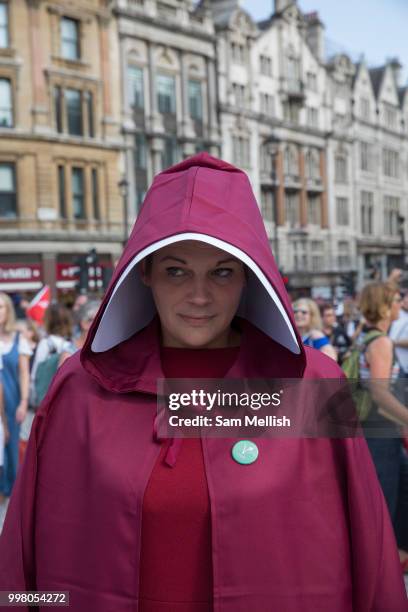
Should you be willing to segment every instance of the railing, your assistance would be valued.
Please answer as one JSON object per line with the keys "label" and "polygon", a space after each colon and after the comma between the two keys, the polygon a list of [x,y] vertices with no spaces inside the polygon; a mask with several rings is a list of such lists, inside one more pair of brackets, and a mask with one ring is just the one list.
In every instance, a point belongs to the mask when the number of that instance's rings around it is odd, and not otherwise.
{"label": "railing", "polygon": [[30,218],[0,218],[0,236],[15,235],[21,236],[33,234],[40,235],[47,235],[53,233],[61,237],[67,236],[67,234],[84,234],[88,232],[95,233],[102,236],[111,235],[120,235],[123,229],[123,223],[120,222],[74,219],[42,220]]}

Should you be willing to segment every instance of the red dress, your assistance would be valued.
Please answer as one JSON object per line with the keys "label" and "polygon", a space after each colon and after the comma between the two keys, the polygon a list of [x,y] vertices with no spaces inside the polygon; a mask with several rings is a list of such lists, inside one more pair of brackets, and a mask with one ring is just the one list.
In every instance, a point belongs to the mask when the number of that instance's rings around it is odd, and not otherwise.
{"label": "red dress", "polygon": [[[209,499],[201,443],[201,439],[184,439],[174,467],[170,467],[163,461],[171,440],[163,441],[161,451],[150,477],[143,500],[140,586],[140,612],[212,612],[212,572],[211,519]],[[162,348],[161,355],[163,372],[167,378],[223,378],[237,356],[239,347],[215,349],[196,349]]]}

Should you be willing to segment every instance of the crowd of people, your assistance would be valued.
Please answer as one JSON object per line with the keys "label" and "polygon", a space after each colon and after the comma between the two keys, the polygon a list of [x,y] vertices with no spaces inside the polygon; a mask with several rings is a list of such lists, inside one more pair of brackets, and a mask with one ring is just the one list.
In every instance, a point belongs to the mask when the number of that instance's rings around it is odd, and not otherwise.
{"label": "crowd of people", "polygon": [[71,309],[57,302],[50,304],[45,313],[41,326],[28,317],[17,319],[15,306],[10,296],[6,293],[0,292],[0,482],[0,519],[4,512],[16,478],[18,467],[35,412],[46,393],[53,377],[60,365],[70,356],[82,348],[86,338],[87,332],[99,307],[100,301],[80,294]]}
{"label": "crowd of people", "polygon": [[[41,402],[58,367],[69,357],[84,345],[88,331],[100,305],[100,301],[86,295],[78,295],[71,309],[59,303],[52,303],[46,311],[43,325],[39,326],[31,318],[17,319],[11,298],[6,293],[0,293],[0,363],[3,400],[0,404],[0,464],[1,468],[0,493],[0,515],[4,511],[16,477],[18,465],[36,409]],[[390,383],[397,378],[408,379],[408,290],[400,290],[396,282],[372,282],[365,286],[357,297],[335,303],[303,297],[292,302],[295,320],[304,344],[324,353],[342,365],[356,345],[362,345],[366,336],[374,329],[380,332],[360,354],[360,375],[362,379],[384,379]],[[403,570],[408,572],[408,457],[403,428],[408,426],[407,397],[398,397],[389,390],[381,398],[382,405],[386,404],[395,415],[393,420],[389,413],[382,418],[402,427],[401,436],[396,430],[394,436],[384,439],[367,436],[367,441],[388,506],[396,533]]]}

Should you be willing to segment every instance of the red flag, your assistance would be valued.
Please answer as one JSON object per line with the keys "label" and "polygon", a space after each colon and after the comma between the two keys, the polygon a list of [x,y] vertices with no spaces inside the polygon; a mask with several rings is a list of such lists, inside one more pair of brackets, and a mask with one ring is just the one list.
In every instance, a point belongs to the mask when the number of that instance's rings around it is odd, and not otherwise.
{"label": "red flag", "polygon": [[49,286],[45,285],[33,299],[30,303],[26,311],[27,316],[34,320],[38,323],[42,324],[45,312],[49,305],[51,300],[51,291]]}

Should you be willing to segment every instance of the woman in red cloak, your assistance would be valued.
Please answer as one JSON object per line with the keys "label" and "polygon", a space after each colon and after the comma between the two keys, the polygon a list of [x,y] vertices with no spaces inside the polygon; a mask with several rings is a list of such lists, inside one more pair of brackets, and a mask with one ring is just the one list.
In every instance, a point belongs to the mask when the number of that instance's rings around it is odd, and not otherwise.
{"label": "woman in red cloak", "polygon": [[155,178],[80,355],[74,355],[61,367],[36,417],[24,462],[13,494],[0,543],[0,590],[70,591],[70,608],[76,612],[323,612],[406,612],[408,608],[392,527],[364,438],[320,439],[259,438],[250,443],[252,456],[244,465],[235,452],[237,441],[223,438],[160,439],[155,428],[157,380],[163,378],[342,378],[337,363],[313,348],[303,347],[247,176],[236,168],[203,152],[163,172]]}

